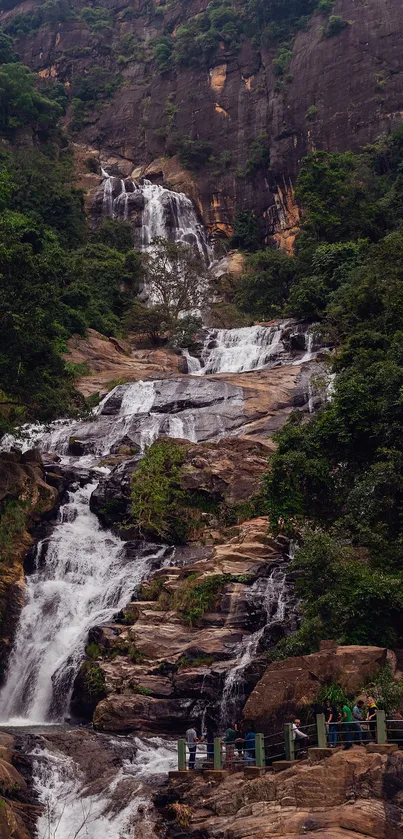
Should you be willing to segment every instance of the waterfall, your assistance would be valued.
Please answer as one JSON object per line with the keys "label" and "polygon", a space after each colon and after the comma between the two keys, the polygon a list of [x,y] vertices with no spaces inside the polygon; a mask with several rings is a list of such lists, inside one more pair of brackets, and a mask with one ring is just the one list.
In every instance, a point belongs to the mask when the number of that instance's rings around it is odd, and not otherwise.
{"label": "waterfall", "polygon": [[34,789],[43,808],[37,824],[37,839],[121,839],[131,839],[135,836],[144,839],[154,834],[154,826],[148,819],[152,790],[147,786],[147,782],[159,780],[177,765],[176,743],[167,742],[157,737],[145,741],[136,737],[116,740],[109,738],[111,745],[118,745],[123,752],[132,752],[132,759],[124,758],[114,777],[101,784],[101,789],[94,790],[86,780],[78,764],[71,757],[56,749],[46,746],[36,746],[32,753]]}
{"label": "waterfall", "polygon": [[221,704],[220,722],[223,730],[228,724],[236,721],[245,698],[243,690],[245,683],[245,671],[257,654],[259,643],[268,627],[275,623],[284,621],[287,607],[287,588],[285,572],[281,569],[275,567],[267,579],[258,579],[251,587],[248,594],[248,598],[250,605],[256,608],[256,603],[260,603],[260,607],[265,617],[265,623],[260,629],[242,639],[238,648],[236,664],[227,673],[224,685]]}
{"label": "waterfall", "polygon": [[[204,261],[209,264],[212,260],[212,250],[202,224],[198,219],[192,201],[183,193],[178,193],[144,179],[141,185],[129,179],[123,180],[111,176],[102,168],[103,190],[102,213],[111,217],[128,220],[130,213],[130,195],[134,195],[135,207],[141,209],[141,226],[137,246],[144,251],[152,251],[153,240],[161,238],[194,246],[199,252]],[[137,236],[137,227],[133,230]]]}
{"label": "waterfall", "polygon": [[89,629],[94,625],[105,623],[129,601],[134,590],[165,551],[157,548],[152,556],[149,549],[139,552],[135,562],[127,558],[122,541],[110,532],[105,532],[89,508],[90,495],[96,486],[95,482],[74,490],[60,509],[59,520],[46,544],[40,542],[37,547],[35,570],[27,579],[26,603],[22,611],[10,660],[6,682],[0,694],[0,719],[4,722],[20,724],[24,721],[31,723],[43,722],[50,719],[63,720],[68,711],[74,679],[81,663]]}
{"label": "waterfall", "polygon": [[263,368],[276,358],[284,348],[281,342],[283,330],[283,324],[279,323],[272,327],[255,326],[236,329],[211,330],[208,334],[203,347],[201,358],[203,365],[199,370],[194,369],[190,371],[195,375],[205,375],[224,372],[239,373]]}

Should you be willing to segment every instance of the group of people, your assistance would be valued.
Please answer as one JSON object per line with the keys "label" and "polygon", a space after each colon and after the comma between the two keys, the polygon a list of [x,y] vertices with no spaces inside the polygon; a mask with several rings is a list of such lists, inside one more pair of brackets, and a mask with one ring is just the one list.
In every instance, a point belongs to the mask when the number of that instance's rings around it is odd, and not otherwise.
{"label": "group of people", "polygon": [[[255,764],[255,733],[250,729],[244,732],[241,723],[231,723],[228,727],[222,741],[225,753],[225,764],[226,768],[230,769],[234,767],[235,758],[245,761],[246,764],[251,765]],[[207,750],[207,759],[209,763],[213,764],[214,758],[214,731],[208,729],[206,737],[198,738],[198,733],[195,727],[190,727],[186,732],[186,742],[189,753],[189,770],[195,769],[197,746],[198,742],[206,744]]]}
{"label": "group of people", "polygon": [[[359,744],[376,739],[377,720],[376,713],[378,709],[374,697],[370,696],[365,700],[359,698],[351,708],[346,702],[339,706],[328,699],[324,706],[318,706],[314,708],[315,713],[324,713],[326,724],[328,746],[333,748],[342,743],[345,749],[350,749],[354,742]],[[229,725],[222,740],[225,754],[225,765],[227,769],[232,769],[236,759],[244,761],[248,765],[255,765],[255,733],[250,727],[244,731],[241,723],[234,723]],[[199,738],[196,728],[192,726],[186,732],[186,743],[189,754],[189,769],[195,769],[196,754],[198,742],[205,744],[207,749],[207,760],[212,766],[214,759],[214,744],[215,734],[212,728],[207,727],[207,736]],[[295,748],[299,757],[305,746],[309,744],[309,735],[300,728],[301,722],[295,716],[292,721],[292,731]]]}
{"label": "group of people", "polygon": [[376,714],[378,709],[375,701],[373,697],[369,696],[366,700],[360,699],[356,701],[352,708],[346,703],[339,707],[330,701],[332,700],[327,700],[324,711],[328,736],[328,745],[333,748],[337,746],[339,741],[344,742],[344,748],[351,748],[354,742],[359,744],[369,740],[376,740],[376,735],[377,721]]}

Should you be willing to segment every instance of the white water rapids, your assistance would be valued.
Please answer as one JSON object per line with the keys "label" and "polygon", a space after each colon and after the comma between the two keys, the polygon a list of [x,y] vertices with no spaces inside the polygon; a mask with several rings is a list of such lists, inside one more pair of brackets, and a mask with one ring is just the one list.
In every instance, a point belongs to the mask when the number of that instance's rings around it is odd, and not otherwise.
{"label": "white water rapids", "polygon": [[135,562],[127,558],[122,541],[110,532],[102,529],[96,516],[89,511],[89,499],[97,483],[90,483],[71,492],[67,501],[60,509],[59,522],[54,529],[48,542],[37,546],[35,571],[27,577],[26,604],[22,611],[9,664],[6,683],[0,694],[0,721],[9,724],[30,725],[55,720],[62,721],[68,712],[74,679],[82,660],[89,630],[92,626],[108,622],[116,612],[128,603],[133,592],[150,569],[166,551],[162,549],[140,551]]}
{"label": "white water rapids", "polygon": [[[37,823],[37,839],[133,839],[133,835],[146,839],[155,833],[149,819],[150,795],[149,784],[163,778],[177,764],[176,745],[155,736],[147,741],[136,737],[132,740],[134,756],[131,760],[125,759],[121,767],[105,789],[96,793],[88,787],[75,761],[58,750],[37,746],[33,752],[33,773],[35,789],[44,810]],[[127,741],[123,740],[121,745],[126,745]]]}

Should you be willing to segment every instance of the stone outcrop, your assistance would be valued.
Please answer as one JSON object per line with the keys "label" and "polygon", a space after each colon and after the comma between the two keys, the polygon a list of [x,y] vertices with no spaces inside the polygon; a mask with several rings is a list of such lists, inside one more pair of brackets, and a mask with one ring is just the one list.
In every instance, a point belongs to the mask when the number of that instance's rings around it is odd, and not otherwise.
{"label": "stone outcrop", "polygon": [[176,374],[183,371],[183,359],[172,351],[164,349],[138,349],[133,347],[130,341],[124,341],[114,338],[108,338],[95,330],[89,328],[85,337],[75,335],[67,341],[68,351],[65,355],[66,361],[75,364],[85,365],[89,369],[76,383],[77,388],[86,398],[97,393],[104,394],[110,387],[113,382],[135,381],[150,378],[157,378],[165,374]]}
{"label": "stone outcrop", "polygon": [[20,773],[14,764],[18,761],[18,756],[15,750],[15,738],[8,733],[0,732],[0,833],[1,839],[33,839],[36,821],[41,809],[33,803],[32,797],[25,779]]}
{"label": "stone outcrop", "polygon": [[[213,509],[211,515],[203,514],[203,526],[218,526],[220,517],[238,505],[249,503],[260,491],[262,475],[268,470],[268,448],[261,443],[241,438],[227,438],[213,443],[193,444],[185,440],[175,441],[184,453],[184,461],[180,469],[180,482],[185,494],[183,504],[192,510],[193,499],[202,497]],[[131,479],[139,463],[139,457],[132,457],[125,460],[113,468],[111,474],[101,479],[91,498],[91,508],[106,526],[127,519],[130,511],[130,489]]]}
{"label": "stone outcrop", "polygon": [[355,747],[349,751],[341,751],[318,763],[310,760],[301,762],[278,774],[269,774],[249,782],[239,775],[230,776],[216,786],[209,780],[193,774],[191,780],[172,780],[167,794],[158,796],[157,802],[168,819],[168,836],[172,839],[183,836],[182,829],[172,819],[172,804],[176,801],[186,805],[190,821],[186,836],[207,839],[295,839],[301,836],[319,839],[400,839],[403,834],[403,817],[401,803],[401,788],[403,773],[403,753],[399,751],[389,756],[367,753],[364,748]]}
{"label": "stone outcrop", "polygon": [[[99,730],[157,730],[181,732],[190,716],[199,717],[207,703],[218,718],[220,697],[226,673],[234,667],[241,638],[258,629],[265,621],[258,598],[250,598],[248,593],[254,580],[285,563],[285,544],[267,539],[267,519],[260,518],[238,526],[236,535],[226,543],[203,549],[179,548],[172,558],[170,568],[160,568],[141,589],[137,599],[123,610],[124,623],[117,618],[116,623],[91,629],[89,641],[98,646],[99,657],[92,663],[102,670],[107,696],[95,708],[94,722]],[[181,608],[181,593],[189,578],[196,583],[202,583],[214,575],[223,581],[219,596],[192,626]],[[245,674],[246,692],[250,691],[263,672],[263,660],[257,657]],[[73,710],[79,716],[85,716],[86,697],[82,691],[82,681],[77,680],[73,697]],[[296,624],[291,593],[287,617],[282,626],[273,629],[275,640]],[[263,647],[273,645],[273,638],[262,639]]]}
{"label": "stone outcrop", "polygon": [[255,687],[244,708],[244,716],[254,721],[261,728],[273,727],[277,729],[293,713],[300,714],[315,701],[322,687],[333,682],[339,684],[348,695],[353,695],[360,691],[368,679],[374,676],[387,662],[391,665],[392,671],[396,673],[396,661],[394,655],[384,648],[365,646],[338,646],[330,642],[322,642],[320,651],[314,654],[290,658],[270,664],[262,678]]}
{"label": "stone outcrop", "polygon": [[52,472],[52,464],[49,464],[49,471],[45,470],[39,452],[32,450],[22,455],[16,452],[0,452],[0,531],[2,543],[2,561],[0,567],[0,667],[4,669],[13,638],[18,617],[24,601],[24,560],[33,544],[31,532],[41,519],[50,516],[55,508],[62,489],[63,482],[60,477]]}

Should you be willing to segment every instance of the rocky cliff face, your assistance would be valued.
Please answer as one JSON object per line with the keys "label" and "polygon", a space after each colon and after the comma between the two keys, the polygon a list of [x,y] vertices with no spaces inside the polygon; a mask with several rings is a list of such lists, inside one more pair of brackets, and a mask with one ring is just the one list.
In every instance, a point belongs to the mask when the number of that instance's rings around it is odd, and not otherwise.
{"label": "rocky cliff face", "polygon": [[[327,38],[323,36],[324,17],[316,14],[306,30],[297,34],[286,79],[280,83],[272,65],[277,50],[258,46],[244,38],[239,49],[231,50],[222,42],[210,67],[180,66],[162,73],[153,59],[152,42],[170,29],[174,34],[181,23],[206,8],[208,0],[192,0],[186,4],[174,2],[152,10],[148,2],[137,0],[129,9],[121,0],[104,0],[112,19],[109,27],[93,28],[81,18],[45,25],[35,33],[17,38],[17,47],[23,61],[43,77],[63,81],[70,96],[74,96],[78,80],[87,76],[92,67],[103,67],[113,80],[119,72],[121,78],[113,95],[90,109],[73,135],[81,162],[91,152],[125,176],[133,173],[169,183],[175,189],[185,191],[195,199],[212,233],[227,236],[237,210],[254,210],[260,218],[264,232],[289,248],[298,215],[293,196],[293,185],[302,157],[314,148],[335,151],[358,148],[390,130],[401,120],[403,105],[401,38],[403,34],[399,0],[383,0],[381,10],[378,0],[337,0],[332,11],[349,23],[339,34]],[[204,141],[211,147],[211,159],[191,173],[178,163],[170,134]],[[271,165],[246,172],[252,142],[266,131]],[[39,4],[28,0],[0,17],[4,24],[17,11],[26,11]],[[86,174],[82,182],[91,188],[100,183],[96,175]],[[78,14],[86,3],[73,0],[72,6]],[[129,52],[123,44],[132,43]]]}

